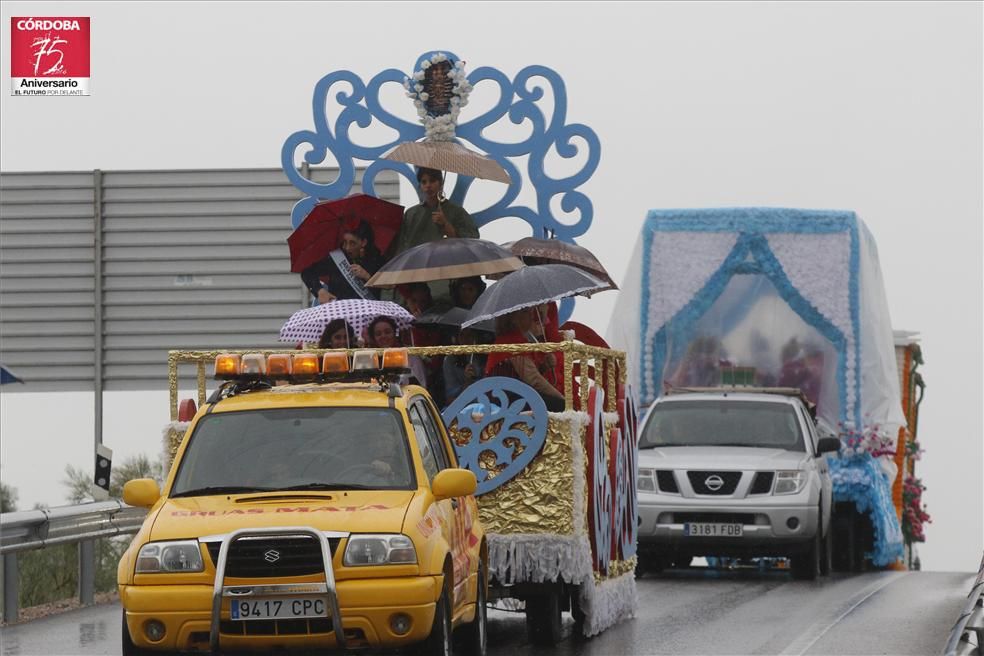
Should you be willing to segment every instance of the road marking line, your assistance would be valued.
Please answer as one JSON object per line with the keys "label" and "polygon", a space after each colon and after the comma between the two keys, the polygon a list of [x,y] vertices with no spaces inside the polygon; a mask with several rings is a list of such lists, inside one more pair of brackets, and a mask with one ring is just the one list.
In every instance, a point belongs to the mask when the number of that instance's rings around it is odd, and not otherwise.
{"label": "road marking line", "polygon": [[884,572],[873,582],[854,595],[846,603],[848,609],[841,613],[832,621],[820,620],[813,624],[781,652],[781,656],[803,656],[831,629],[856,609],[868,599],[892,583],[909,574],[909,572]]}

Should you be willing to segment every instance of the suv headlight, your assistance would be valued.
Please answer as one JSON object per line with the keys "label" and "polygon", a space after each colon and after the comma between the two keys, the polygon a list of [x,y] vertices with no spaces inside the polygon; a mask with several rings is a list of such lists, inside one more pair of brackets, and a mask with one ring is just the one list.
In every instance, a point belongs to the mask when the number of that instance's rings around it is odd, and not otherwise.
{"label": "suv headlight", "polygon": [[790,471],[777,471],[776,480],[774,495],[795,494],[802,490],[806,481],[806,472],[798,470]]}
{"label": "suv headlight", "polygon": [[393,564],[413,564],[417,562],[414,544],[410,538],[401,534],[361,534],[349,536],[342,563],[347,566],[359,566]]}
{"label": "suv headlight", "polygon": [[639,467],[637,475],[637,490],[644,492],[656,492],[657,490],[655,471],[654,469],[650,468]]}
{"label": "suv headlight", "polygon": [[155,542],[148,543],[142,546],[138,555],[135,569],[135,573],[199,572],[204,570],[200,546],[198,540],[187,540],[185,541]]}

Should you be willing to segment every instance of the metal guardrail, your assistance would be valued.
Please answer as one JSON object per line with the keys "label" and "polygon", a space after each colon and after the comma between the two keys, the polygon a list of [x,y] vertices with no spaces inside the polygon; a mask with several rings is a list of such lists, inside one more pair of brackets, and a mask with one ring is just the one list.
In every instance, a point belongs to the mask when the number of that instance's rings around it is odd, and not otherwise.
{"label": "metal guardrail", "polygon": [[79,599],[84,604],[93,603],[95,588],[95,539],[137,533],[147,513],[147,509],[131,507],[117,500],[0,514],[0,555],[3,561],[3,620],[8,623],[16,621],[19,613],[19,574],[17,553],[65,544],[77,543],[79,548]]}
{"label": "metal guardrail", "polygon": [[943,653],[946,656],[961,656],[973,654],[984,655],[984,556],[974,585],[968,596],[968,600],[954,625]]}

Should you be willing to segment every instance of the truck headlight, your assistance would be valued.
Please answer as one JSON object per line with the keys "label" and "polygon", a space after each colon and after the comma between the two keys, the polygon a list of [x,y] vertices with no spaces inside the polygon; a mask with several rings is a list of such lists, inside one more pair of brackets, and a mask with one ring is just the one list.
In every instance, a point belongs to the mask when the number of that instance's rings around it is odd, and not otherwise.
{"label": "truck headlight", "polygon": [[649,468],[639,467],[637,475],[637,490],[644,492],[657,492],[655,469]]}
{"label": "truck headlight", "polygon": [[795,494],[802,490],[806,481],[806,473],[798,470],[790,471],[778,471],[776,477],[776,481],[774,493],[776,495]]}
{"label": "truck headlight", "polygon": [[357,566],[395,564],[413,564],[417,562],[414,544],[409,537],[399,534],[362,534],[349,536],[342,563],[347,566]]}
{"label": "truck headlight", "polygon": [[197,540],[187,540],[185,541],[155,542],[148,543],[142,546],[138,555],[135,569],[136,573],[198,572],[204,569],[200,546]]}

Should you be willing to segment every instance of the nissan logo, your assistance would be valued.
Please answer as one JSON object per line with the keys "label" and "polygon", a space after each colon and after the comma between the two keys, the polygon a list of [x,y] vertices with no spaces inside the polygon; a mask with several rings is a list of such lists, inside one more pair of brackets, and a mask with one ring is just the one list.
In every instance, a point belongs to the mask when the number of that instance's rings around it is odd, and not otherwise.
{"label": "nissan logo", "polygon": [[724,483],[723,479],[717,475],[712,475],[705,478],[704,484],[707,488],[713,492],[715,492],[719,490],[723,487]]}
{"label": "nissan logo", "polygon": [[267,562],[272,563],[278,562],[281,556],[277,550],[272,549],[264,552],[264,558]]}

